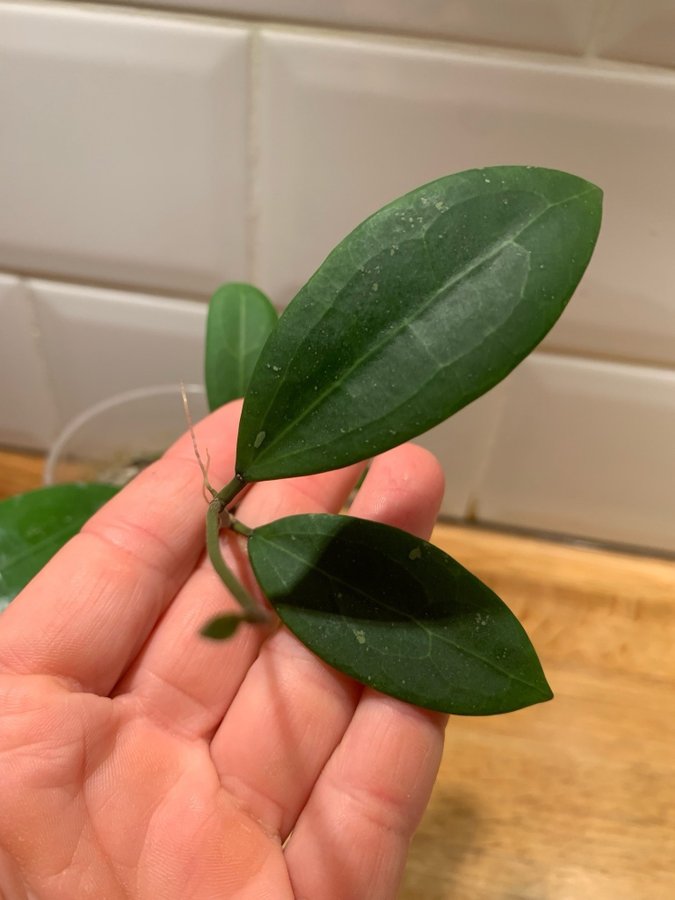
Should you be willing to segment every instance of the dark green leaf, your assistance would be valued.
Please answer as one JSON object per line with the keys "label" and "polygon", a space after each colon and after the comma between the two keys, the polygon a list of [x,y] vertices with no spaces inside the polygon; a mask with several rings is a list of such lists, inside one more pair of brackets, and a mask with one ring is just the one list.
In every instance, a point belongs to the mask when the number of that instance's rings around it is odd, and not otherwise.
{"label": "dark green leaf", "polygon": [[582,179],[557,171],[516,166],[467,171],[435,181],[402,197],[359,225],[331,254],[290,305],[261,355],[245,399],[237,452],[237,470],[248,481],[271,479],[337,468],[381,452],[429,429],[497,384],[538,344],[559,317],[588,264],[600,226],[602,191]]}
{"label": "dark green leaf", "polygon": [[312,515],[289,517],[256,529],[248,544],[251,561],[260,585],[284,622],[302,642],[330,664],[367,685],[417,705],[456,714],[485,715],[506,712],[550,699],[552,695],[537,657],[522,626],[504,604],[486,585],[435,546],[389,526],[344,516]]}
{"label": "dark green leaf", "polygon": [[251,285],[231,282],[220,287],[211,298],[207,318],[205,356],[205,380],[209,409],[213,410],[234,399],[244,396],[260,352],[277,321],[277,313],[268,298],[260,291]]}
{"label": "dark green leaf", "polygon": [[84,484],[74,483],[51,486],[11,497],[0,502],[0,609],[4,608],[46,563],[62,545],[75,535],[90,516],[119,490],[115,487],[103,484]]}
{"label": "dark green leaf", "polygon": [[241,615],[237,614],[225,614],[212,619],[201,629],[200,633],[205,637],[215,640],[224,640],[232,637],[243,620]]}

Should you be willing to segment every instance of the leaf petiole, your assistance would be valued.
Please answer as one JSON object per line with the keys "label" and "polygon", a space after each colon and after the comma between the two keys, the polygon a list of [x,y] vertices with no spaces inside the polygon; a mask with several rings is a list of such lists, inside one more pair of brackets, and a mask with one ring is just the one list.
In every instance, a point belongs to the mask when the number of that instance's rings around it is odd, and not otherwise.
{"label": "leaf petiole", "polygon": [[[234,575],[225,562],[220,546],[220,533],[225,513],[228,517],[227,506],[245,486],[245,482],[236,475],[214,498],[209,504],[206,517],[206,546],[208,555],[214,569],[226,587],[244,611],[243,620],[252,623],[263,623],[269,621],[269,616]],[[250,536],[251,530],[230,517],[225,524],[236,532]]]}
{"label": "leaf petiole", "polygon": [[231,530],[248,538],[252,536],[254,532],[253,530],[242,522],[230,515],[228,526]]}

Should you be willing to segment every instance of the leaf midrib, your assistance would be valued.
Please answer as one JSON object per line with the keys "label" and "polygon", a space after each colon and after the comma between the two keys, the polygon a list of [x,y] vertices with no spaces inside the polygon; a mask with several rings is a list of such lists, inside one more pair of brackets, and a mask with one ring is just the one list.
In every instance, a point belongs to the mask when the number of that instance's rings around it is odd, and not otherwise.
{"label": "leaf midrib", "polygon": [[[389,407],[378,417],[371,420],[368,425],[371,433],[381,421],[389,419],[400,410],[409,406],[412,398],[420,393],[437,377],[439,373],[453,367],[471,353],[476,352],[478,348],[504,327],[514,314],[512,309],[508,315],[496,326],[483,334],[481,340],[454,357],[451,361],[438,365],[437,370],[418,386],[413,395],[405,395],[396,406]],[[284,454],[283,458],[286,463],[294,458],[301,457],[310,451],[324,445],[324,440],[316,442],[310,446],[302,446],[291,452]],[[358,425],[342,433],[340,438],[344,439],[357,432],[362,426]],[[526,281],[521,290],[521,301]],[[396,443],[400,443],[400,437],[397,437]],[[419,433],[416,429],[413,434]]]}

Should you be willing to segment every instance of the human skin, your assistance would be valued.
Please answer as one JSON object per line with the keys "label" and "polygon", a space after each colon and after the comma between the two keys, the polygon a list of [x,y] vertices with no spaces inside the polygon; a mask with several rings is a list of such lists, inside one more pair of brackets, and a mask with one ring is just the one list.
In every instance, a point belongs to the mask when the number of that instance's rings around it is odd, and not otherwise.
{"label": "human skin", "polygon": [[[198,630],[212,615],[237,608],[203,555],[205,501],[190,438],[186,436],[99,511],[38,575],[0,617],[0,899],[5,900],[159,900],[392,900],[400,883],[409,842],[427,803],[441,756],[446,719],[358,685],[318,659],[283,628],[243,626],[231,640],[222,644],[199,637]],[[426,539],[431,531],[443,491],[443,476],[435,459],[420,447],[405,445],[376,458],[353,504],[351,514],[401,527]],[[237,516],[251,527],[295,513],[339,511],[362,471],[357,466],[321,475],[253,485],[242,499]],[[198,445],[210,455],[209,480],[218,487],[232,478],[239,403],[220,409],[196,428]],[[224,537],[224,555],[240,578],[254,590],[242,538]]]}

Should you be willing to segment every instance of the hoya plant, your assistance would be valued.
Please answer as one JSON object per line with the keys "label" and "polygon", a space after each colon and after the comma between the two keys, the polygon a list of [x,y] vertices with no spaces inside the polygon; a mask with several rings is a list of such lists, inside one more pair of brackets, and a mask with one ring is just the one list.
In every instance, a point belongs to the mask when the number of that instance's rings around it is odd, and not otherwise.
{"label": "hoya plant", "polygon": [[[271,613],[238,582],[221,555],[221,533],[229,528],[244,537],[255,578],[273,610],[302,642],[334,667],[383,692],[430,709],[471,716],[503,713],[549,699],[552,695],[534,649],[518,620],[491,590],[442,550],[402,530],[347,515],[295,515],[252,530],[236,516],[237,497],[251,483],[323,472],[369,459],[430,429],[492,388],[532,351],[560,316],[589,262],[600,227],[602,194],[593,184],[561,171],[530,167],[495,167],[447,176],[412,191],[369,217],[336,247],[279,318],[269,300],[252,285],[225,284],[212,298],[207,321],[205,379],[210,408],[244,396],[233,478],[219,490],[204,480],[211,496],[206,515],[206,546],[213,566],[241,608],[204,623],[205,639],[228,639],[242,623],[268,622]],[[100,485],[64,485],[13,498],[0,505],[0,601],[8,602],[34,572],[114,490]]]}

